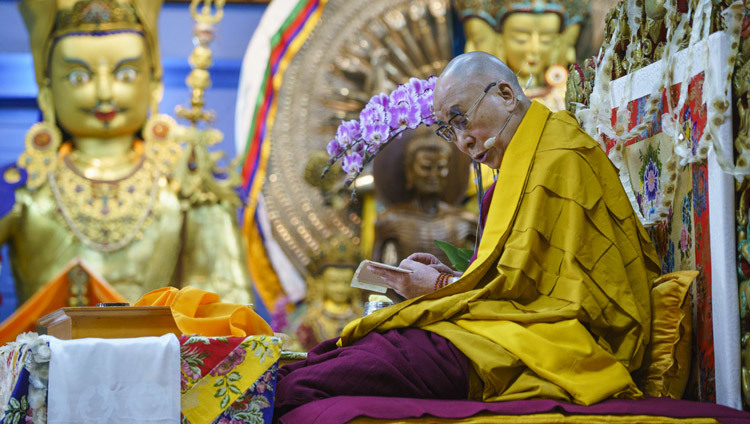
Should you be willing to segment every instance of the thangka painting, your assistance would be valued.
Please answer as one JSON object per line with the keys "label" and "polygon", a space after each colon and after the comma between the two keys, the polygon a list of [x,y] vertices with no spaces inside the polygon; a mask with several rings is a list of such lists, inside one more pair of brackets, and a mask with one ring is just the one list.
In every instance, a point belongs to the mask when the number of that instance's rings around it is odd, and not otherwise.
{"label": "thangka painting", "polygon": [[[719,169],[712,150],[701,159],[698,153],[709,118],[707,104],[706,87],[716,75],[696,64],[689,74],[671,79],[674,84],[661,90],[656,77],[665,71],[661,61],[628,76],[612,82],[611,128],[615,134],[628,134],[627,138],[603,137],[605,150],[620,170],[621,180],[639,217],[649,233],[659,256],[662,274],[680,270],[699,270],[700,274],[692,287],[694,343],[692,373],[686,396],[694,399],[717,402],[717,388],[717,368],[723,367],[720,373],[739,376],[739,360],[735,365],[722,363],[727,345],[714,333],[719,322],[733,321],[736,317],[724,318],[723,302],[733,302],[725,296],[723,287],[717,292],[715,284],[724,285],[730,281],[723,275],[732,273],[734,268],[715,256],[728,248],[730,259],[734,240],[733,231],[725,231],[733,226],[733,203],[719,195],[732,187],[732,179]],[[720,194],[712,196],[711,189]],[[715,314],[722,315],[717,322]],[[731,150],[731,131],[729,141]]]}

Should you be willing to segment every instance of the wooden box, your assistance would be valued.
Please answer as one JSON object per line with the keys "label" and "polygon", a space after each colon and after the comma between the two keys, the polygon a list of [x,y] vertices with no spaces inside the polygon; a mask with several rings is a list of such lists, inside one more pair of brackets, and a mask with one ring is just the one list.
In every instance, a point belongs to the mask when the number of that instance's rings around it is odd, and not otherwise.
{"label": "wooden box", "polygon": [[113,306],[111,307],[68,307],[62,308],[43,317],[38,320],[39,331],[64,340],[90,337],[103,338],[121,338],[159,336],[172,332],[178,336],[183,335],[175,324],[169,306]]}

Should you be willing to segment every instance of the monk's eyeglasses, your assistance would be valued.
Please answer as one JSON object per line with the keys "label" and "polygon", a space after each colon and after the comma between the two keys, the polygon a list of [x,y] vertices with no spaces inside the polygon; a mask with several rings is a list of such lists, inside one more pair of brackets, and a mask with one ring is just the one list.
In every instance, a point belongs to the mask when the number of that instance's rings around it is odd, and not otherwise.
{"label": "monk's eyeglasses", "polygon": [[476,100],[465,114],[457,112],[450,118],[448,122],[440,125],[435,132],[439,136],[448,142],[454,142],[457,140],[456,131],[463,131],[466,129],[470,116],[478,106],[481,101],[486,95],[490,89],[498,84],[496,81],[488,85],[480,96]]}

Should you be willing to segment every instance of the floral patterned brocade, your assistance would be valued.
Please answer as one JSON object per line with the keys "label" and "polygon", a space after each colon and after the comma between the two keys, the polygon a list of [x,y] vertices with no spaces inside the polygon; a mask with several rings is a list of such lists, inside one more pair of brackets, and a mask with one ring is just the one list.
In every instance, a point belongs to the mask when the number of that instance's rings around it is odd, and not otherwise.
{"label": "floral patterned brocade", "polygon": [[[663,132],[661,116],[669,111],[668,92],[664,90],[659,101],[655,116],[648,128],[634,138],[624,143],[623,157],[634,196],[634,204],[646,220],[657,221],[648,231],[659,256],[663,273],[681,270],[699,270],[700,274],[693,285],[692,293],[695,313],[700,314],[696,318],[695,336],[697,345],[694,369],[700,370],[694,387],[688,387],[688,396],[715,402],[714,363],[711,292],[711,265],[709,235],[708,176],[706,161],[702,161],[672,170],[667,169],[667,165],[674,162],[672,139]],[[702,95],[705,73],[701,72],[689,81],[687,100],[679,112],[680,122],[679,131],[693,155],[706,127],[707,115],[706,105]],[[626,113],[617,118],[617,109],[612,109],[612,127],[623,126],[628,131],[647,119],[648,95],[628,103]],[[671,195],[672,199],[665,219],[658,216],[659,208]],[[679,97],[680,83],[670,87],[673,105]],[[615,147],[615,142],[605,136],[605,146],[608,153]]]}
{"label": "floral patterned brocade", "polygon": [[0,347],[0,406],[4,409],[0,410],[0,424],[37,423],[46,423],[46,404],[50,350],[48,344],[35,333],[24,333],[18,336],[17,340]]}
{"label": "floral patterned brocade", "polygon": [[217,424],[270,423],[272,418],[273,404],[281,342],[278,338],[265,336],[235,337],[216,337],[182,336],[180,340],[181,348],[181,386],[183,415],[182,424],[190,424],[193,417],[199,417],[195,422],[204,422],[207,412],[211,417],[217,410],[221,413],[211,422]]}
{"label": "floral patterned brocade", "polygon": [[16,377],[19,382],[13,389],[13,391],[10,395],[5,406],[3,415],[0,419],[0,423],[5,424],[30,423],[34,423],[34,412],[30,406],[28,401],[29,381],[29,372],[23,367]]}

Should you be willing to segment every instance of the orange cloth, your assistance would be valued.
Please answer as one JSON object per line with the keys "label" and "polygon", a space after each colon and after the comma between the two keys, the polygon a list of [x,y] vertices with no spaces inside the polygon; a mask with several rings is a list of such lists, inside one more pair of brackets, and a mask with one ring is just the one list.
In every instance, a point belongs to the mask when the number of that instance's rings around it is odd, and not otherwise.
{"label": "orange cloth", "polygon": [[84,262],[76,260],[68,264],[58,276],[46,284],[0,324],[0,345],[15,340],[18,335],[24,332],[36,330],[36,323],[38,319],[61,308],[70,306],[68,302],[70,294],[70,282],[68,278],[68,272],[75,266],[80,266],[89,276],[88,294],[87,296],[89,305],[106,302],[128,302],[125,298],[88,268]]}
{"label": "orange cloth", "polygon": [[191,286],[181,289],[166,287],[154,290],[144,295],[134,306],[170,306],[177,327],[185,334],[213,337],[231,336],[236,337],[246,337],[252,335],[274,335],[271,327],[256,313],[249,306],[236,304],[222,303],[218,294],[201,290]]}

